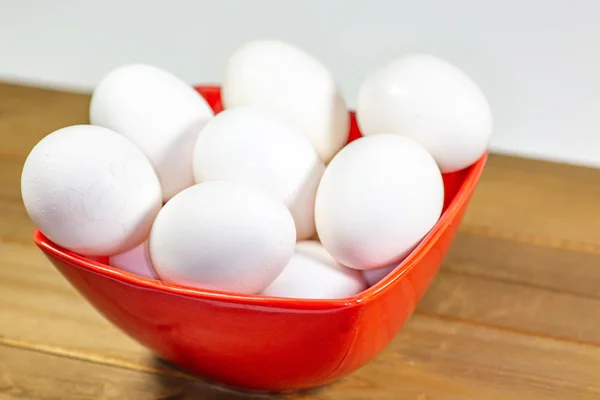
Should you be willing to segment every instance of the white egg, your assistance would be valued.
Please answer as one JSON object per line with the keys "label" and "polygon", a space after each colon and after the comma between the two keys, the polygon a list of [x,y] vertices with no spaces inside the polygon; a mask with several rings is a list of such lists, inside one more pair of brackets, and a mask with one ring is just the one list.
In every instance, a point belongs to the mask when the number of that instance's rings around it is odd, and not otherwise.
{"label": "white egg", "polygon": [[383,267],[365,270],[362,271],[363,276],[368,286],[370,287],[374,285],[383,279],[397,267],[399,263],[395,263],[390,266]]}
{"label": "white egg", "polygon": [[150,236],[150,254],[157,275],[165,281],[208,289],[253,294],[260,292],[279,275],[293,254],[296,235],[293,219],[287,208],[279,199],[260,188],[236,181],[211,181],[192,186],[177,194],[162,208],[155,221]]}
{"label": "white egg", "polygon": [[151,225],[162,204],[160,184],[150,162],[136,146],[123,136],[105,128],[88,125],[76,125],[60,129],[48,135],[35,145],[24,164],[21,180],[22,197],[29,216],[41,231],[53,242],[82,255],[97,256],[108,256],[128,250],[138,245],[148,236]]}
{"label": "white egg", "polygon": [[156,279],[158,278],[152,264],[149,252],[148,242],[146,239],[143,243],[132,249],[123,253],[115,255],[109,258],[109,265],[129,272],[141,276]]}
{"label": "white egg", "polygon": [[266,296],[296,298],[323,299],[332,299],[349,297],[358,294],[367,288],[365,281],[359,271],[342,266],[327,252],[318,241],[299,241],[296,245],[294,254],[282,273],[265,289],[260,293]]}
{"label": "white egg", "polygon": [[298,240],[309,238],[316,233],[314,221],[314,203],[317,187],[325,167],[315,150],[297,126],[284,117],[270,110],[249,106],[243,106],[222,111],[209,122],[202,131],[195,146],[193,163],[195,182],[218,180],[238,180],[259,186],[280,198],[286,205],[294,218]]}
{"label": "white egg", "polygon": [[443,173],[460,170],[474,163],[486,150],[492,134],[492,115],[489,104],[481,90],[469,77],[456,67],[445,61],[430,55],[422,54],[411,54],[393,60],[372,72],[361,85],[359,92],[356,111],[358,124],[364,135],[389,132],[405,135],[417,141],[431,153]]}
{"label": "white egg", "polygon": [[170,73],[149,65],[139,64],[128,64],[115,69],[102,78],[93,93],[90,108],[90,120],[93,125],[104,126],[124,135],[139,147],[149,159],[154,167],[161,183],[164,202],[176,193],[193,184],[192,167],[192,154],[194,144],[200,131],[213,114],[209,105],[193,88]]}
{"label": "white egg", "polygon": [[390,133],[367,136],[354,141],[341,150],[331,162],[323,175],[317,193],[315,207],[315,217],[318,234],[323,245],[336,260],[346,266],[357,269],[368,269],[386,266],[403,258],[411,251],[436,223],[441,213],[444,199],[444,189],[442,176],[434,160],[428,152],[416,142],[404,136]]}
{"label": "white egg", "polygon": [[332,75],[322,63],[304,51],[284,42],[273,40],[255,40],[239,48],[228,60],[222,84],[222,99],[225,109],[242,105],[256,105],[269,107],[291,119],[300,126],[325,163],[347,143],[349,131],[349,115],[345,101]]}

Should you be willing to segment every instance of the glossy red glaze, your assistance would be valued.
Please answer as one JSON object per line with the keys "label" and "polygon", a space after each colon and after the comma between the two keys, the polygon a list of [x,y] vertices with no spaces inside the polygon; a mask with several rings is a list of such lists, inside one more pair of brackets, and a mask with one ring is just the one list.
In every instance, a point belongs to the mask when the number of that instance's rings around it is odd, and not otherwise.
{"label": "glossy red glaze", "polygon": [[[274,391],[303,389],[323,385],[354,371],[376,356],[398,332],[411,314],[436,274],[453,239],[485,164],[487,154],[468,169],[444,176],[447,198],[446,207],[438,223],[416,249],[391,273],[376,285],[353,297],[335,300],[315,300],[272,298],[252,295],[242,295],[190,288],[137,276],[72,253],[53,244],[38,231],[34,235],[35,242],[55,266],[82,295],[109,320],[126,333],[161,357],[189,371],[214,381],[239,388]],[[217,113],[221,107],[218,87],[198,87]],[[351,140],[360,137],[353,114]]]}

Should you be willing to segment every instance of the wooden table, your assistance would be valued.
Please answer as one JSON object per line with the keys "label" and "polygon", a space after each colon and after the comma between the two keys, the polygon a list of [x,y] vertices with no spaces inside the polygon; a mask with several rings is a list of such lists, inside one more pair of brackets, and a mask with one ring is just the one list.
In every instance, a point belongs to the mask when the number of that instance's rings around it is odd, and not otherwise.
{"label": "wooden table", "polygon": [[[441,271],[408,324],[380,356],[354,374],[323,389],[284,397],[296,399],[408,399],[420,400],[464,399],[600,399],[600,171],[563,165],[492,155],[459,233]],[[34,144],[48,132],[68,125],[87,122],[89,96],[4,84],[0,86],[0,399],[179,399],[243,399],[247,396],[222,390],[166,366],[107,322],[78,295],[31,243],[32,228],[20,200],[20,173],[24,159]]]}

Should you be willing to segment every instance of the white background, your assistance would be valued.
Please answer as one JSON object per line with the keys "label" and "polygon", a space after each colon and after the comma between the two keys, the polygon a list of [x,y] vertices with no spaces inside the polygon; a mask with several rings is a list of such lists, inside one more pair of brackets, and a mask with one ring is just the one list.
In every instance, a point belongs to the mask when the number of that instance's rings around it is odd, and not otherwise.
{"label": "white background", "polygon": [[236,47],[249,40],[266,37],[282,39],[299,46],[321,59],[337,77],[350,106],[354,105],[358,86],[368,71],[391,57],[410,51],[428,52],[447,59],[467,72],[482,88],[492,104],[496,121],[492,150],[600,167],[600,3],[596,0],[353,0],[211,0],[162,0],[0,0],[0,78],[89,91],[105,72],[121,64],[132,62],[146,62],[168,69],[190,83],[219,82],[226,58]]}

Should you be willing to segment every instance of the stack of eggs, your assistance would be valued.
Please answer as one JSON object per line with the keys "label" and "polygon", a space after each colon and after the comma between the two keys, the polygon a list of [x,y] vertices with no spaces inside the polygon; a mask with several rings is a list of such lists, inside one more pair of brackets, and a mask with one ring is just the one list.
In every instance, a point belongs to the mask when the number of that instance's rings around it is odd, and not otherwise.
{"label": "stack of eggs", "polygon": [[22,171],[22,195],[28,214],[44,235],[60,246],[86,257],[106,260],[112,266],[146,277],[204,289],[271,296],[303,298],[341,298],[355,295],[381,279],[408,255],[439,220],[444,202],[443,174],[470,167],[486,150],[493,126],[489,105],[478,87],[461,70],[431,55],[413,54],[399,57],[375,70],[364,80],[359,91],[356,115],[363,137],[347,145],[350,121],[347,106],[333,76],[320,62],[294,46],[275,40],[256,40],[238,49],[227,62],[221,93],[224,110],[215,115],[201,94],[165,70],[142,64],[123,65],[107,74],[94,90],[90,107],[90,124],[65,127],[47,135],[31,151]]}

